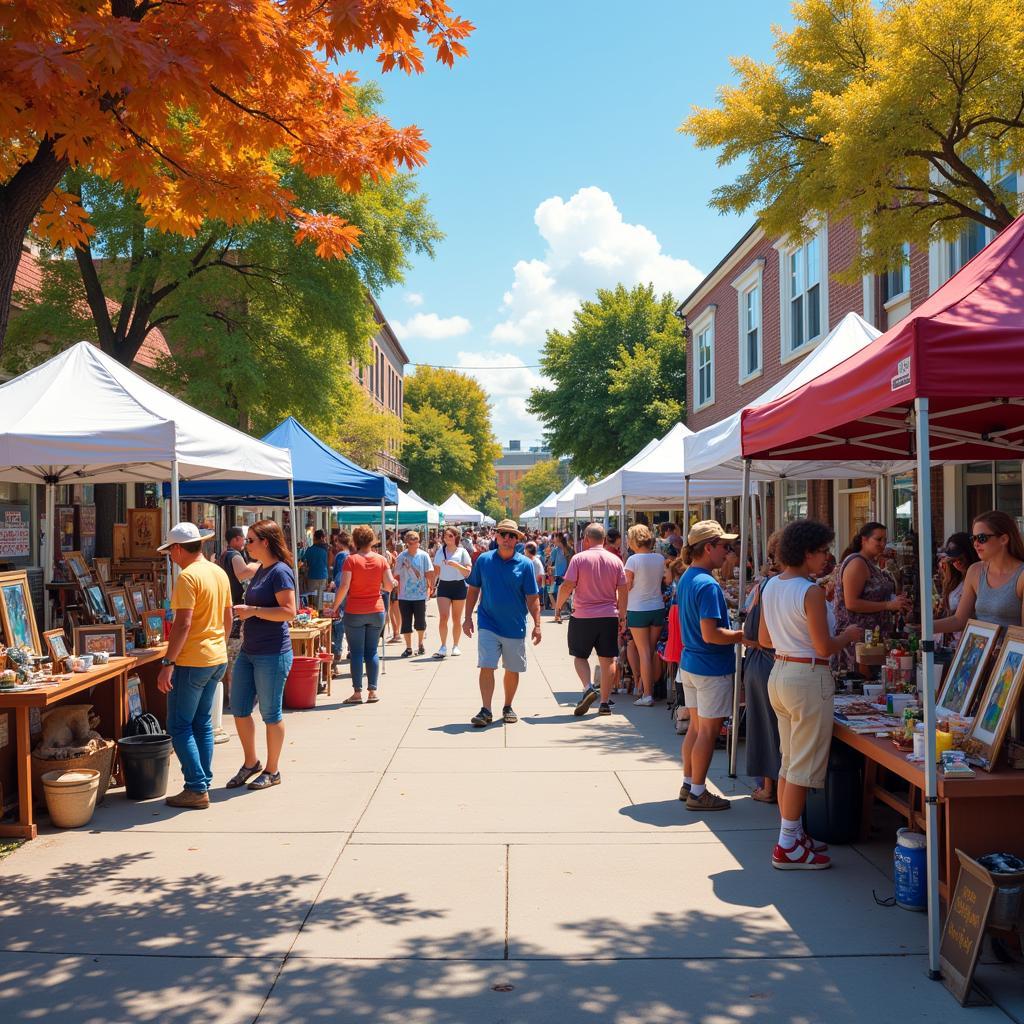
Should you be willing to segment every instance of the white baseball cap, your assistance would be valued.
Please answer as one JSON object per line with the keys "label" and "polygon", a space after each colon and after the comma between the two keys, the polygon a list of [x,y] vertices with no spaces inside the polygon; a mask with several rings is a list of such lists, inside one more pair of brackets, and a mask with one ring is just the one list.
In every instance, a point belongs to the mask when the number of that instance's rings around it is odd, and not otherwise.
{"label": "white baseball cap", "polygon": [[201,531],[195,524],[188,522],[183,522],[175,525],[170,531],[164,543],[157,547],[157,551],[164,551],[174,544],[187,544],[212,539],[215,535],[215,531]]}

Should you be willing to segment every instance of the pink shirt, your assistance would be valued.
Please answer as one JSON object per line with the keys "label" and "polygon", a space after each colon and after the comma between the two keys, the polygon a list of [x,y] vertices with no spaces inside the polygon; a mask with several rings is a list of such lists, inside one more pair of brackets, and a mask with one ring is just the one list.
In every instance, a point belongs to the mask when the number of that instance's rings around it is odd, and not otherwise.
{"label": "pink shirt", "polygon": [[574,582],[573,617],[580,618],[618,617],[618,608],[616,592],[618,587],[626,585],[623,563],[618,555],[602,547],[589,548],[574,555],[570,561],[564,579]]}

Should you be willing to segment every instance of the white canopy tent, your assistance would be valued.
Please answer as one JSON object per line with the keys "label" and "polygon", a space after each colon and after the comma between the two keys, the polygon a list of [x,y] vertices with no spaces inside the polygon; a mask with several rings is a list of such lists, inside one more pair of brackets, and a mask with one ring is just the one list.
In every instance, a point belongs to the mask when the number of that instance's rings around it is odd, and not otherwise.
{"label": "white canopy tent", "polygon": [[159,482],[170,480],[172,510],[179,507],[179,480],[242,479],[292,479],[291,453],[264,443],[198,411],[149,382],[84,340],[0,387],[0,480],[46,485],[46,531],[44,581],[50,581],[54,562],[55,488],[58,484]]}
{"label": "white canopy tent", "polygon": [[577,475],[556,495],[555,502],[557,518],[575,517],[577,507],[584,507],[582,501],[576,500],[587,491],[587,486]]}
{"label": "white canopy tent", "polygon": [[383,521],[387,526],[408,527],[423,525],[438,527],[444,518],[439,509],[415,494],[398,489],[398,506],[388,506],[382,518],[381,505],[349,506],[338,506],[331,509],[333,517],[341,524],[348,525],[369,524]]}
{"label": "white canopy tent", "polygon": [[444,516],[440,507],[419,495],[415,490],[410,489],[407,493],[408,497],[425,505],[432,509],[437,513],[439,522],[444,521]]}
{"label": "white canopy tent", "polygon": [[446,522],[450,522],[474,524],[481,524],[486,518],[483,513],[473,508],[457,494],[453,492],[439,507],[444,516]]}
{"label": "white canopy tent", "polygon": [[542,519],[545,518],[554,518],[557,514],[557,493],[553,491],[537,507],[537,517]]}

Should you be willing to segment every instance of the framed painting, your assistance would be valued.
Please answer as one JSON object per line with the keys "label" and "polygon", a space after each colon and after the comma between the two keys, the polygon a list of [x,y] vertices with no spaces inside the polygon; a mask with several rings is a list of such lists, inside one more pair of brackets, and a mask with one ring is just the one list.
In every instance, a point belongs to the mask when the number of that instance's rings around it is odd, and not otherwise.
{"label": "framed painting", "polygon": [[148,609],[153,611],[161,609],[162,604],[158,585],[152,582],[148,582],[144,584],[146,590],[146,594]]}
{"label": "framed painting", "polygon": [[101,624],[110,614],[108,607],[104,586],[101,581],[95,582],[86,582],[82,587],[84,611],[92,622]]}
{"label": "framed painting", "polygon": [[76,655],[93,654],[101,652],[106,653],[112,657],[125,657],[125,630],[123,625],[105,625],[78,626],[74,632],[74,646]]}
{"label": "framed painting", "polygon": [[138,715],[142,715],[145,711],[145,704],[144,691],[142,687],[140,677],[132,675],[127,679],[127,713],[129,718]]}
{"label": "framed painting", "polygon": [[69,578],[75,580],[84,585],[85,582],[92,580],[92,572],[85,557],[80,551],[73,550],[64,553],[63,557],[66,565],[69,571]]}
{"label": "framed painting", "polygon": [[143,617],[143,624],[145,632],[147,644],[157,644],[163,642],[164,636],[165,619],[162,611],[147,611]]}
{"label": "framed painting", "polygon": [[958,646],[946,675],[944,684],[936,702],[936,713],[941,716],[952,714],[966,716],[969,712],[987,668],[1001,631],[1002,626],[970,618],[965,626]]}
{"label": "framed painting", "polygon": [[93,564],[96,578],[106,583],[111,582],[111,569],[112,559],[104,557],[94,557]]}
{"label": "framed painting", "polygon": [[41,654],[40,640],[33,607],[27,573],[22,571],[0,573],[0,626],[2,626],[5,644],[9,646],[27,646],[37,654]]}
{"label": "framed painting", "polygon": [[66,637],[63,628],[57,628],[46,631],[41,635],[46,646],[46,651],[52,660],[54,669],[58,671],[63,669],[63,660],[71,654],[67,646]]}
{"label": "framed painting", "polygon": [[1024,627],[1007,627],[1005,638],[984,691],[968,737],[971,752],[985,770],[992,771],[1017,707],[1024,678]]}
{"label": "framed painting", "polygon": [[147,602],[145,590],[145,585],[141,583],[134,583],[127,586],[127,590],[134,613],[134,618],[136,622],[141,622],[147,609]]}
{"label": "framed painting", "polygon": [[133,559],[154,559],[161,556],[156,547],[160,544],[161,534],[161,510],[154,508],[137,508],[128,510],[129,557]]}
{"label": "framed painting", "polygon": [[114,562],[123,562],[128,560],[130,556],[129,531],[127,524],[113,524],[112,536],[113,558]]}
{"label": "framed painting", "polygon": [[108,587],[107,594],[110,610],[115,620],[127,628],[132,628],[136,621],[131,600],[127,591],[124,587]]}

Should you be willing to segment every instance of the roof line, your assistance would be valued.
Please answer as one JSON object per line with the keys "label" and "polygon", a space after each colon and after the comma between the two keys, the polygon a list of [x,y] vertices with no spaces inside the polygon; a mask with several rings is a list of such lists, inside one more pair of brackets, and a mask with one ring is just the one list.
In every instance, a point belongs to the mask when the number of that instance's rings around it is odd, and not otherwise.
{"label": "roof line", "polygon": [[760,224],[756,221],[741,237],[725,255],[691,292],[686,298],[681,301],[677,307],[677,315],[683,316],[682,311],[707,283],[713,277],[726,265],[750,237],[754,233],[760,228]]}

